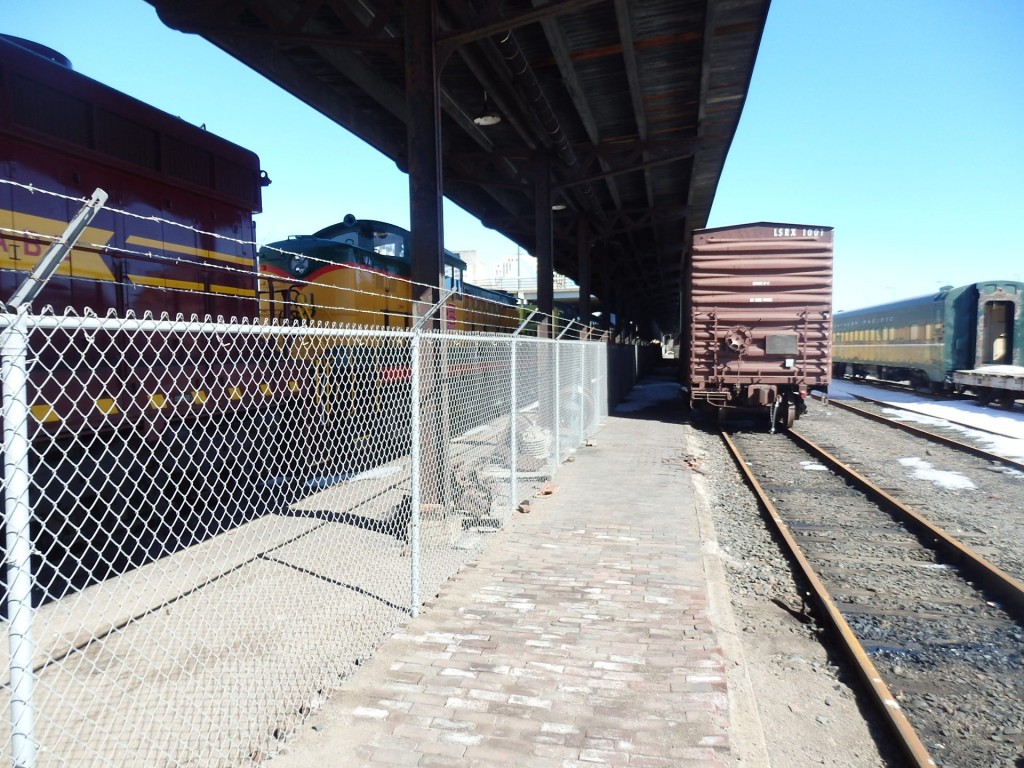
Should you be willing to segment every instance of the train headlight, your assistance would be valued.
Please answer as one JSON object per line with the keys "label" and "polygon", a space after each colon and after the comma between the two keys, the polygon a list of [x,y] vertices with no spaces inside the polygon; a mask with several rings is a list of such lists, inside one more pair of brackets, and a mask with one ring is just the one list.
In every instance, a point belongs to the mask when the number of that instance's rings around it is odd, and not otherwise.
{"label": "train headlight", "polygon": [[303,275],[308,271],[310,266],[308,257],[301,255],[295,255],[291,257],[290,264],[290,270],[297,275]]}

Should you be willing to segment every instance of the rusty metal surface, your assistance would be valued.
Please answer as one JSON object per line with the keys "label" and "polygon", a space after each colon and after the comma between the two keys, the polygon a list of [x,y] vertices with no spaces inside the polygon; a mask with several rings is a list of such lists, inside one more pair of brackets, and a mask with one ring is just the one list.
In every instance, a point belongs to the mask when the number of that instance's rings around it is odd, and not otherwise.
{"label": "rusty metal surface", "polygon": [[888,725],[910,766],[918,768],[931,768],[936,765],[857,637],[836,605],[834,601],[766,492],[758,481],[738,447],[723,431],[721,436],[741,473],[758,498],[770,521],[810,590],[810,595],[818,607],[821,617],[831,626],[847,655],[853,662],[874,703],[877,711]]}
{"label": "rusty metal surface", "polygon": [[[991,461],[995,464],[1005,464],[1024,471],[1024,462],[996,454],[992,452],[968,443],[948,437],[931,430],[921,428],[907,422],[898,420],[885,415],[867,410],[839,400],[830,400],[827,405],[851,412],[868,419],[923,438]],[[873,402],[889,408],[899,408],[892,404],[865,398],[858,398],[869,402]]]}
{"label": "rusty metal surface", "polygon": [[756,223],[734,227],[699,230],[694,233],[688,303],[690,321],[689,378],[692,389],[719,390],[728,387],[759,385],[806,385],[807,389],[826,388],[830,380],[833,237],[833,228],[786,224]]}
{"label": "rusty metal surface", "polygon": [[980,587],[1002,600],[1002,608],[1018,621],[1024,621],[1024,583],[1002,570],[944,530],[940,528],[825,450],[797,432],[789,431],[789,437],[823,462],[830,468],[863,490],[867,496],[887,510],[931,548],[936,550],[974,580]]}

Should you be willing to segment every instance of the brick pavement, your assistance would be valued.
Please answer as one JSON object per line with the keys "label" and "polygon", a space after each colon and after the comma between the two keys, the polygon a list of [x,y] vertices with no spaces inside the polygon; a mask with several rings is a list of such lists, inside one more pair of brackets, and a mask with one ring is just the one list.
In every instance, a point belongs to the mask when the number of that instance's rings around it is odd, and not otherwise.
{"label": "brick pavement", "polygon": [[708,615],[707,580],[700,552],[700,533],[690,477],[684,465],[685,436],[672,411],[662,408],[628,417],[612,415],[590,447],[583,448],[556,475],[557,493],[533,502],[530,514],[519,514],[479,557],[465,567],[403,632],[392,637],[301,729],[272,763],[275,768],[373,766],[519,766],[526,768],[617,766],[700,768],[731,765],[729,699],[722,651]]}

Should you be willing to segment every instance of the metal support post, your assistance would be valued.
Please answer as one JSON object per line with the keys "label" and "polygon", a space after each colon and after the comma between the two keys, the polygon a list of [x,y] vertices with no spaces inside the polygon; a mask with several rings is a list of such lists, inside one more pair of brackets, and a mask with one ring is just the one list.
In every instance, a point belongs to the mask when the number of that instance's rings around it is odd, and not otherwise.
{"label": "metal support post", "polygon": [[420,607],[421,566],[420,515],[423,492],[422,485],[423,478],[422,465],[423,460],[421,394],[422,363],[421,356],[422,329],[434,314],[438,312],[456,291],[451,288],[433,305],[416,320],[413,326],[410,345],[411,363],[410,391],[411,435],[411,477],[410,500],[411,507],[409,527],[411,570],[411,614],[414,618],[418,616]]}
{"label": "metal support post", "polygon": [[552,474],[553,476],[561,460],[561,440],[560,417],[560,403],[561,399],[560,384],[560,351],[561,341],[554,341],[555,349],[554,382],[553,390],[554,394],[554,432],[555,436],[554,445],[554,462],[552,468]]}
{"label": "metal support post", "polygon": [[7,561],[9,673],[10,681],[11,755],[13,768],[35,768],[38,746],[35,736],[34,679],[32,660],[34,654],[31,557],[32,547],[30,528],[28,408],[27,395],[27,363],[28,329],[27,314],[22,311],[6,317],[9,324],[0,337],[0,353],[2,357],[3,438]]}
{"label": "metal support post", "polygon": [[511,467],[510,476],[510,503],[513,511],[518,504],[518,436],[517,432],[518,418],[517,363],[517,346],[518,338],[527,325],[540,310],[535,308],[520,324],[512,335],[511,346],[511,415],[510,438]]}
{"label": "metal support post", "polygon": [[7,304],[12,310],[29,303],[35,298],[55,271],[77,242],[81,235],[92,221],[108,199],[107,193],[100,188],[96,188],[91,199],[87,201],[68,225],[60,238],[54,241],[32,271],[13,294]]}
{"label": "metal support post", "polygon": [[588,355],[588,344],[585,342],[580,342],[579,346],[580,352],[580,363],[581,371],[579,401],[579,425],[578,446],[582,446],[587,438],[586,396],[588,389],[587,359]]}
{"label": "metal support post", "polygon": [[518,437],[517,433],[518,413],[517,368],[517,338],[519,331],[516,331],[511,340],[511,366],[510,377],[511,387],[510,442],[510,504],[513,511],[517,508],[518,501],[517,477],[518,465]]}
{"label": "metal support post", "polygon": [[421,374],[420,348],[421,332],[417,327],[413,332],[410,345],[411,363],[411,388],[410,392],[411,432],[411,479],[410,500],[411,504],[409,530],[411,569],[411,616],[415,619],[419,614],[420,602],[420,532],[421,472],[422,451],[421,444],[420,380]]}

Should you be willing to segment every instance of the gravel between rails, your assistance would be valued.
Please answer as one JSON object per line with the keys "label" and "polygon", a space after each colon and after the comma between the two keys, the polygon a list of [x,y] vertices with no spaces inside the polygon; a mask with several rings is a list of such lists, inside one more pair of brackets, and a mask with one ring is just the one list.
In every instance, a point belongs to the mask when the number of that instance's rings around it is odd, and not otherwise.
{"label": "gravel between rails", "polygon": [[[1014,576],[1021,579],[1024,544],[1018,539],[1024,504],[1024,479],[1016,472],[815,402],[796,428],[844,460],[860,463],[860,469],[907,503]],[[937,661],[926,654],[889,653],[883,645],[868,648],[896,691],[909,715],[926,716],[936,723],[925,742],[941,766],[1024,767],[1024,719],[1019,702],[1021,692],[999,684],[1000,671],[1018,680],[1024,655],[1024,635],[1019,632],[986,638],[986,624],[979,621],[972,627],[937,627],[956,637],[948,645],[960,658],[941,660],[947,669],[960,665],[964,694],[956,701],[943,701],[928,692],[929,671]],[[708,472],[698,484],[707,495],[733,598],[734,613],[745,632],[756,635],[748,645],[748,660],[785,636],[769,610],[776,600],[798,609],[801,603],[787,563],[761,521],[756,503],[742,482],[714,432],[693,429],[694,452]],[[760,701],[773,765],[902,765],[882,729],[867,712],[867,733],[880,744],[880,753],[861,745],[815,763],[814,744],[788,731],[785,708],[776,701]],[[750,665],[767,680],[783,666],[775,696],[787,689],[809,689],[832,677],[835,692],[850,696],[842,675],[828,662],[803,669],[801,663],[772,665],[771,652]],[[787,628],[798,640],[819,642],[812,627]],[[880,629],[867,618],[854,628],[869,639]],[[940,478],[955,484],[961,477],[975,486],[949,487],[934,484]],[[963,747],[980,739],[986,749],[965,753]],[[808,749],[797,763],[785,750]],[[921,461],[930,464],[932,470],[958,474],[929,476]],[[789,654],[804,661],[814,652]],[[901,465],[900,459],[918,459]],[[865,736],[854,732],[843,736]]]}
{"label": "gravel between rails", "polygon": [[840,409],[814,402],[809,405],[808,413],[797,423],[795,429],[845,462],[852,464],[899,499],[1017,580],[1024,581],[1024,539],[1020,536],[1024,526],[1024,473],[901,431]]}
{"label": "gravel between rails", "polygon": [[[1019,471],[937,444],[841,410],[814,403],[798,425],[799,431],[849,464],[856,462],[861,470],[905,503],[1018,580],[1024,580],[1024,542],[1019,535],[1024,523],[1024,476]],[[1024,670],[1024,631],[1019,627],[1008,633],[979,619],[963,627],[952,621],[919,638],[930,650],[905,654],[874,648],[873,657],[894,688],[907,712],[937,723],[928,746],[940,766],[1019,768],[1024,765],[1024,711],[1021,707],[1021,675]],[[926,692],[931,669],[941,664],[953,675],[958,666],[962,692],[956,701],[942,701]],[[879,631],[869,620],[855,627],[866,646]],[[967,744],[977,744],[974,754],[963,750]],[[945,642],[949,654],[935,652]]]}
{"label": "gravel between rails", "polygon": [[[881,768],[902,763],[877,715],[859,702],[854,689],[860,684],[844,668],[845,660],[830,654],[818,628],[803,613],[801,595],[793,580],[790,567],[761,516],[757,501],[745,484],[713,426],[687,425],[688,463],[692,466],[698,499],[705,504],[715,531],[705,537],[706,557],[718,559],[724,571],[744,662],[730,671],[731,685],[737,675],[749,678],[762,728],[770,766],[774,768],[799,768],[818,766],[850,768]],[[742,759],[737,766],[762,765]]]}

